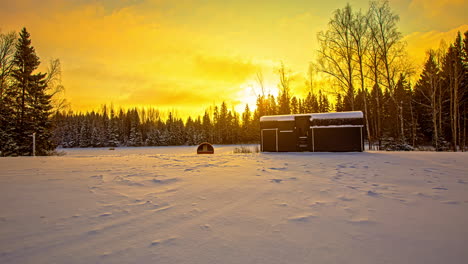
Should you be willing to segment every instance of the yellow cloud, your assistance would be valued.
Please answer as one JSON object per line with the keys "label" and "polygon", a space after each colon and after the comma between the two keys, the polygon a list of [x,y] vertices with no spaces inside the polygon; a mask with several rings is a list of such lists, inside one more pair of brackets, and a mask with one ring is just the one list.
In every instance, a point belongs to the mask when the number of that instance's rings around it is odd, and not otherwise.
{"label": "yellow cloud", "polygon": [[434,30],[447,31],[453,28],[467,23],[467,19],[466,10],[468,10],[468,1],[464,0],[412,0],[403,10],[402,8],[403,14],[401,23],[405,25],[413,25],[411,31],[424,30],[422,31]]}
{"label": "yellow cloud", "polygon": [[447,31],[439,31],[417,32],[411,33],[404,37],[404,40],[407,44],[407,48],[409,56],[413,59],[414,64],[419,68],[422,66],[426,57],[426,52],[430,49],[435,49],[439,48],[441,41],[445,41],[448,44],[453,43],[458,32],[463,33],[468,30],[468,24],[451,29]]}
{"label": "yellow cloud", "polygon": [[209,93],[199,93],[204,88],[191,86],[187,87],[178,87],[178,85],[173,83],[158,83],[145,88],[139,89],[128,89],[128,96],[120,102],[122,102],[128,105],[144,105],[156,107],[161,107],[165,108],[174,106],[175,104],[194,107],[194,106],[210,104],[212,102],[212,98]]}
{"label": "yellow cloud", "polygon": [[197,72],[201,74],[201,77],[211,80],[219,80],[230,81],[238,83],[242,83],[257,72],[259,67],[248,61],[245,61],[239,58],[235,58],[221,57],[197,55],[194,59]]}
{"label": "yellow cloud", "polygon": [[442,14],[449,14],[452,9],[465,7],[464,11],[466,12],[467,2],[464,0],[412,0],[408,7],[414,10],[423,10],[426,15],[430,17],[434,17],[438,16]]}

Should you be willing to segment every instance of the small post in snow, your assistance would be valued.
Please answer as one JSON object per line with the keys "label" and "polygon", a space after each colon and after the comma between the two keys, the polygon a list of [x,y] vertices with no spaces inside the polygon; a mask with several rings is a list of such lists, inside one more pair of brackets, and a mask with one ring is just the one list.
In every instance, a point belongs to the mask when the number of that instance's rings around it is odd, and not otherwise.
{"label": "small post in snow", "polygon": [[32,135],[33,139],[33,156],[35,156],[36,146],[36,137],[35,137],[36,135],[35,131]]}

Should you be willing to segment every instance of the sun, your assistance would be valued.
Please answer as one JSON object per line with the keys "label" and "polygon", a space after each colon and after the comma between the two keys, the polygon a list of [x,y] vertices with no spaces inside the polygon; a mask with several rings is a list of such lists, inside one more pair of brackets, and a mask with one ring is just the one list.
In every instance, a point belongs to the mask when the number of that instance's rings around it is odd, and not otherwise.
{"label": "sun", "polygon": [[277,86],[273,81],[269,80],[265,80],[263,91],[261,87],[258,83],[254,82],[247,82],[240,85],[238,91],[235,95],[235,100],[232,100],[237,103],[233,108],[239,113],[244,113],[246,104],[248,104],[249,108],[252,113],[256,110],[257,106],[257,98],[263,94],[266,97],[270,95],[277,97],[279,93],[279,90]]}
{"label": "sun", "polygon": [[235,107],[235,109],[238,113],[242,113],[246,110],[245,109],[247,103],[251,112],[255,111],[256,107],[257,97],[258,93],[256,91],[255,86],[250,83],[246,83],[248,84],[243,84],[239,86],[239,91],[236,95],[236,100],[237,98],[238,103]]}

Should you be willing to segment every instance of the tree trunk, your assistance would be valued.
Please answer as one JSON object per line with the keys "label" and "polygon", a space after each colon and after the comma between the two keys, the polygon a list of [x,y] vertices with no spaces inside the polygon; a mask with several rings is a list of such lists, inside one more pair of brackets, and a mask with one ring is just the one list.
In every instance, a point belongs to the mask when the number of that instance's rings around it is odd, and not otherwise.
{"label": "tree trunk", "polygon": [[[378,146],[379,149],[380,151],[382,142],[381,137],[382,139],[381,130],[381,112],[380,99],[378,94],[377,96],[377,128]],[[379,87],[378,89],[380,89]]]}
{"label": "tree trunk", "polygon": [[404,126],[403,109],[403,101],[400,101],[400,106],[398,106],[399,112],[400,130],[400,140],[405,143],[406,143],[406,139],[404,133]]}
{"label": "tree trunk", "polygon": [[437,109],[438,109],[437,104],[437,87],[435,84],[434,80],[434,76],[432,76],[431,81],[431,105],[432,113],[433,133],[433,143],[436,150],[437,152],[439,149],[439,129],[437,121],[438,120],[438,116]]}
{"label": "tree trunk", "polygon": [[466,112],[466,104],[464,104],[463,125],[463,138],[461,148],[462,151],[464,152],[466,148],[466,121],[467,117]]}
{"label": "tree trunk", "polygon": [[415,147],[416,139],[416,126],[414,116],[412,104],[412,99],[413,101],[412,97],[410,101],[410,105],[411,123],[411,133],[412,145],[413,149]]}
{"label": "tree trunk", "polygon": [[369,150],[372,150],[373,148],[373,140],[372,136],[370,132],[370,126],[369,122],[368,113],[367,100],[366,93],[364,90],[364,109],[365,115],[366,129],[368,137]]}
{"label": "tree trunk", "polygon": [[438,132],[439,130],[441,135],[443,131],[442,128],[442,88],[440,83],[440,79],[438,79],[438,84],[437,82],[436,86],[438,90],[438,123],[439,127]]}
{"label": "tree trunk", "polygon": [[451,105],[450,109],[451,119],[451,123],[452,143],[452,149],[455,153],[457,151],[458,135],[458,98],[458,71],[456,66],[455,65],[454,71],[453,80],[451,80],[450,90],[451,94]]}

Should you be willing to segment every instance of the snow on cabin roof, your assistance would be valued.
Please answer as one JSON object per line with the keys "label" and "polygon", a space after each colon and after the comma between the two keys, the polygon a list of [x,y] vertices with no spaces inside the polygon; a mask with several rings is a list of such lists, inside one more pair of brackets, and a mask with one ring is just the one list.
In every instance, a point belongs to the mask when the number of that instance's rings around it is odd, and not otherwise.
{"label": "snow on cabin roof", "polygon": [[354,127],[365,127],[362,125],[331,125],[329,126],[310,126],[310,128],[335,128]]}
{"label": "snow on cabin roof", "polygon": [[342,119],[359,118],[363,118],[363,112],[359,111],[351,111],[347,112],[343,112],[323,113],[317,113],[311,114],[311,120],[316,119]]}
{"label": "snow on cabin roof", "polygon": [[309,117],[312,115],[310,114],[294,114],[292,115],[280,115],[264,116],[260,117],[260,120],[261,122],[266,121],[294,121],[296,116],[305,116]]}
{"label": "snow on cabin roof", "polygon": [[260,117],[260,121],[262,122],[267,121],[294,121],[296,116],[305,116],[310,117],[311,120],[316,119],[342,119],[359,118],[363,118],[363,113],[360,111],[351,111],[347,112],[343,112],[323,113],[299,114],[287,115],[280,115],[264,116]]}

